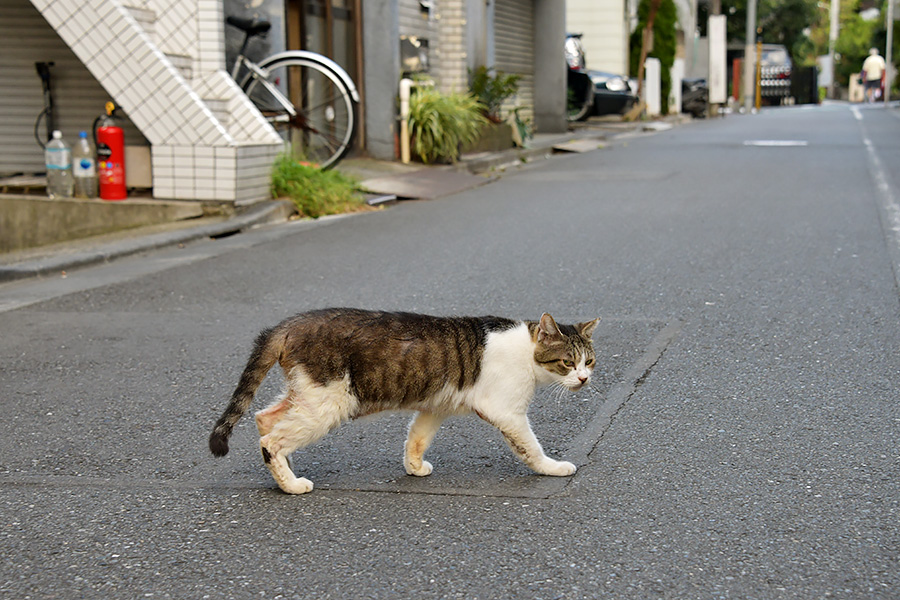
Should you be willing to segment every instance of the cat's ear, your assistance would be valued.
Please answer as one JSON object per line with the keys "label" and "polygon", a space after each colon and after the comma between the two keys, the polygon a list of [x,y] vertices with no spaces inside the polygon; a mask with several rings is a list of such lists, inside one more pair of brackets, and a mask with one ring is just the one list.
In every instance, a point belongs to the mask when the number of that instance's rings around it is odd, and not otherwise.
{"label": "cat's ear", "polygon": [[579,331],[583,337],[590,339],[596,327],[600,320],[599,317],[591,321],[582,323],[579,323],[576,327]]}
{"label": "cat's ear", "polygon": [[563,336],[552,316],[545,312],[541,317],[538,328],[537,339],[538,343],[549,343],[562,340]]}

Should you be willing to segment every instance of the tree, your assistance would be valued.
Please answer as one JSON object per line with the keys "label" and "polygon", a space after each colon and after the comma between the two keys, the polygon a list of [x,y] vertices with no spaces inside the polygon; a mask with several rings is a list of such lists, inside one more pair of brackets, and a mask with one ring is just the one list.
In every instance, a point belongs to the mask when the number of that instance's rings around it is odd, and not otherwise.
{"label": "tree", "polygon": [[835,46],[835,76],[838,83],[842,85],[848,85],[850,77],[857,75],[861,71],[862,64],[873,45],[873,39],[880,22],[863,20],[858,14],[852,14],[846,19],[842,18],[840,34]]}
{"label": "tree", "polygon": [[[758,0],[757,9],[757,24],[761,31],[760,36],[763,43],[783,44],[794,59],[799,52],[794,51],[804,47],[808,43],[805,31],[815,25],[820,19],[820,11],[817,0]],[[729,41],[745,41],[747,10],[747,0],[722,0],[722,13],[727,16],[727,37]],[[705,35],[705,29],[708,16],[708,5],[703,4],[698,7],[698,22],[701,28],[701,35]]]}
{"label": "tree", "polygon": [[[640,86],[642,86],[644,62],[648,56],[658,58],[661,64],[661,106],[663,114],[668,114],[668,99],[672,83],[670,70],[674,63],[677,46],[677,11],[674,0],[641,0],[638,9],[638,25],[630,39],[630,73],[638,77]],[[645,29],[652,35],[652,41],[643,39]]]}

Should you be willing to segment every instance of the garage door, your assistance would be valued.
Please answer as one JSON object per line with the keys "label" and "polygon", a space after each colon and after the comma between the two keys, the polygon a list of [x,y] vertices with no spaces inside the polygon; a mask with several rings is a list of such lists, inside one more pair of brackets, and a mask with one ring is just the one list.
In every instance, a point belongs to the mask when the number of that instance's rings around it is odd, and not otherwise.
{"label": "garage door", "polygon": [[503,108],[504,117],[514,106],[526,106],[521,114],[529,119],[533,118],[534,88],[534,6],[533,0],[496,0],[494,17],[495,31],[495,68],[501,71],[521,75],[518,95],[504,103]]}

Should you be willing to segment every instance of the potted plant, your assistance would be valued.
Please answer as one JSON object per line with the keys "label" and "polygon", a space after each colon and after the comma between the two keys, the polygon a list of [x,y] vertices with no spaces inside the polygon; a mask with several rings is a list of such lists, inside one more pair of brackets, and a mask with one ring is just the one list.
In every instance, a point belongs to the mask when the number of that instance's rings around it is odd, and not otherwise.
{"label": "potted plant", "polygon": [[520,106],[510,112],[510,118],[504,119],[502,115],[502,104],[518,93],[521,75],[509,74],[483,65],[470,72],[472,82],[470,88],[473,95],[478,98],[484,108],[484,115],[490,124],[483,129],[479,140],[465,150],[470,152],[483,151],[496,151],[510,148],[516,143],[523,145],[525,139],[530,138],[530,129],[519,113]]}
{"label": "potted plant", "polygon": [[431,87],[418,87],[410,97],[409,124],[413,151],[424,163],[441,162],[454,162],[458,159],[461,147],[470,144],[477,140],[481,130],[487,120],[483,114],[483,105],[470,93],[456,93],[444,94]]}

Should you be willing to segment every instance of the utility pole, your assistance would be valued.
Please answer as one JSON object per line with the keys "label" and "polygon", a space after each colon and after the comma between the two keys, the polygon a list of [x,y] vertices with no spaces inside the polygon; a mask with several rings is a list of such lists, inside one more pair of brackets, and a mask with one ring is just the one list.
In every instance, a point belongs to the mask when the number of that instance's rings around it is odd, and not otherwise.
{"label": "utility pole", "polygon": [[886,44],[885,65],[886,63],[885,78],[884,102],[886,109],[889,103],[892,80],[892,53],[893,33],[894,11],[894,0],[888,0],[886,29],[887,35]]}
{"label": "utility pole", "polygon": [[[717,16],[721,14],[721,0],[711,0],[709,16],[712,17]],[[708,109],[708,116],[711,118],[719,116],[719,104],[712,101],[716,98],[711,97]],[[714,57],[710,56],[709,62],[711,71],[708,81],[711,89],[713,82],[713,72],[715,61]],[[708,30],[708,39],[710,38],[709,27]],[[710,88],[708,92],[713,92]]]}
{"label": "utility pole", "polygon": [[833,99],[837,99],[837,90],[838,90],[835,73],[835,46],[839,35],[840,23],[840,0],[831,0],[830,5],[830,19],[829,42],[829,60],[831,75],[831,88],[829,96]]}
{"label": "utility pole", "polygon": [[755,99],[756,76],[755,59],[757,21],[757,0],[748,0],[747,5],[747,17],[745,29],[744,77],[743,81],[744,93],[744,102],[745,112],[750,113]]}

